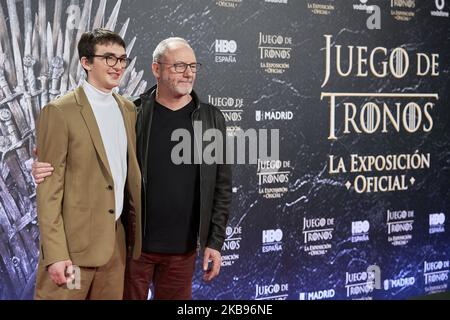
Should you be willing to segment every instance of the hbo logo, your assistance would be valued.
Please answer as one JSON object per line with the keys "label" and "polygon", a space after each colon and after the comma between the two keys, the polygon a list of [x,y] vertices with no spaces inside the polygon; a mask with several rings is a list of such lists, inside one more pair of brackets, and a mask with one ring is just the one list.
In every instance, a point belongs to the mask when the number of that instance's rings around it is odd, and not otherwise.
{"label": "hbo logo", "polygon": [[278,230],[264,230],[262,235],[262,239],[263,243],[268,243],[279,242],[281,241],[283,237],[283,233],[281,229],[276,229]]}
{"label": "hbo logo", "polygon": [[364,221],[356,221],[352,222],[352,234],[359,234],[366,233],[369,231],[370,225],[368,221],[366,220]]}
{"label": "hbo logo", "polygon": [[433,214],[430,214],[429,218],[429,222],[430,226],[441,225],[443,225],[445,221],[445,217],[444,213],[437,213]]}
{"label": "hbo logo", "polygon": [[228,53],[232,54],[236,52],[237,48],[237,44],[236,41],[232,40],[216,40],[215,45],[215,49],[216,53]]}

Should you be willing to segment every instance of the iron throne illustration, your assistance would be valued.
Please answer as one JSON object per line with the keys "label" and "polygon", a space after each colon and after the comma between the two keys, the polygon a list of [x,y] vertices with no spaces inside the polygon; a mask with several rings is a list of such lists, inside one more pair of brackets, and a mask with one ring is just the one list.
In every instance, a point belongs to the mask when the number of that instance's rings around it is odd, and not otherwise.
{"label": "iron throne illustration", "polygon": [[[102,27],[118,32],[124,39],[130,21],[129,17],[122,25],[119,31],[115,30],[122,1],[115,1],[110,7],[114,6],[110,15],[106,16],[107,0],[86,0],[82,3],[77,0],[1,0],[0,5],[0,299],[30,299],[33,295],[35,276],[39,251],[39,237],[36,214],[34,182],[30,172],[35,142],[35,123],[41,109],[50,101],[64,94],[78,86],[86,75],[79,64],[76,46],[83,32]],[[118,90],[124,96],[136,96],[144,92],[147,84],[143,79],[143,71],[135,72],[136,56],[125,72]],[[129,57],[136,40],[134,36],[126,50]],[[49,15],[53,15],[52,23],[48,22]],[[18,14],[23,9],[23,18]]]}

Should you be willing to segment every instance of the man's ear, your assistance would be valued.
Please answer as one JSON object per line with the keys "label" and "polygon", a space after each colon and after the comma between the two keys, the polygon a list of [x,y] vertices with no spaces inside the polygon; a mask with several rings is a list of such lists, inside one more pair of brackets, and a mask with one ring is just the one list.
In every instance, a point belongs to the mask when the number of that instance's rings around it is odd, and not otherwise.
{"label": "man's ear", "polygon": [[82,57],[80,60],[80,62],[82,66],[86,71],[90,71],[92,69],[91,64],[88,59],[87,57]]}
{"label": "man's ear", "polygon": [[160,78],[160,73],[161,69],[160,68],[160,64],[156,63],[158,62],[153,62],[152,65],[152,72],[155,78],[158,79]]}

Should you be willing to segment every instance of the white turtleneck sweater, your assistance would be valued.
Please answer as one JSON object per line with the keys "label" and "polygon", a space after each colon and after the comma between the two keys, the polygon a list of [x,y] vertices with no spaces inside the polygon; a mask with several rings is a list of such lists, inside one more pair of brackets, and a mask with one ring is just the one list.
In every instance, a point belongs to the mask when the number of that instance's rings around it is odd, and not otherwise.
{"label": "white turtleneck sweater", "polygon": [[84,81],[83,86],[84,91],[93,110],[103,143],[114,183],[115,207],[115,216],[117,221],[122,213],[124,197],[124,188],[127,175],[127,137],[122,114],[120,110],[117,102],[111,92],[105,93],[97,89],[86,81]]}

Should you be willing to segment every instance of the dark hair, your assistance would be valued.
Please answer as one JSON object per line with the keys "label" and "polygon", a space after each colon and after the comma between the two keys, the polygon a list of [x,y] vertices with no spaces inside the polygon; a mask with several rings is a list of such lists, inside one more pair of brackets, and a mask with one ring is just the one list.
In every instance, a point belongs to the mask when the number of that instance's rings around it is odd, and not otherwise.
{"label": "dark hair", "polygon": [[91,64],[93,60],[93,55],[95,55],[95,46],[98,45],[113,44],[117,44],[121,46],[126,50],[126,46],[124,41],[120,35],[112,31],[106,29],[98,28],[88,32],[83,33],[78,43],[78,49],[79,59],[81,60],[82,57],[86,57]]}

